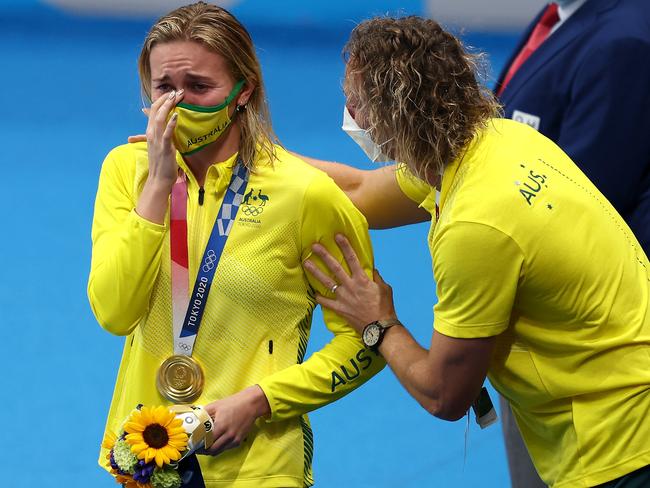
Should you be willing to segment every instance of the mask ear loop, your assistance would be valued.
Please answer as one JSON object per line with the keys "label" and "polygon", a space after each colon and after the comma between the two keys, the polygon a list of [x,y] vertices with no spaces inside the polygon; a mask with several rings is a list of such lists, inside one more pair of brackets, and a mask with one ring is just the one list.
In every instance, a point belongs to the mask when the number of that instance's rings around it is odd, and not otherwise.
{"label": "mask ear loop", "polygon": [[243,115],[243,114],[246,110],[246,105],[244,104],[241,105],[236,103],[235,110],[232,117],[231,118],[231,122]]}
{"label": "mask ear loop", "polygon": [[141,103],[141,110],[147,117],[147,111],[151,108],[152,102],[150,98],[143,90],[140,91]]}

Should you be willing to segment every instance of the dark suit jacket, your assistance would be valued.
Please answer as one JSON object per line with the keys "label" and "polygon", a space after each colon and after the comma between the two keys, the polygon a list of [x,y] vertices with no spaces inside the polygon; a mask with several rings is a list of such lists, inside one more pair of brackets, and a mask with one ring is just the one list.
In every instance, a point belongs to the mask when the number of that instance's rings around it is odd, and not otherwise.
{"label": "dark suit jacket", "polygon": [[[650,256],[650,0],[588,0],[538,48],[518,70],[501,95],[506,117],[524,121],[557,143],[580,167],[627,221],[646,252]],[[525,42],[541,15],[542,11],[526,30],[518,46],[499,77],[497,90],[510,64]]]}

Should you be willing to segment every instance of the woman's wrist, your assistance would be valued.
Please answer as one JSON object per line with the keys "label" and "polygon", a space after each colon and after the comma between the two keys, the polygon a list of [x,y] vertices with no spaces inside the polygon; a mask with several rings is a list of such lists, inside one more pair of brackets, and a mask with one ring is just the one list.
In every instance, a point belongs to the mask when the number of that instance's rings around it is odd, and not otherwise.
{"label": "woman's wrist", "polygon": [[169,184],[161,181],[148,178],[139,197],[136,207],[136,213],[145,219],[158,224],[163,224],[167,212],[169,197],[173,183]]}
{"label": "woman's wrist", "polygon": [[171,191],[176,179],[172,179],[156,177],[149,175],[147,179],[143,188],[143,193],[145,189],[147,189],[156,194],[158,194],[166,199],[170,195]]}
{"label": "woman's wrist", "polygon": [[254,385],[244,390],[250,397],[250,401],[255,413],[256,418],[262,417],[266,417],[270,415],[271,411],[269,403],[267,398],[262,388],[258,385]]}

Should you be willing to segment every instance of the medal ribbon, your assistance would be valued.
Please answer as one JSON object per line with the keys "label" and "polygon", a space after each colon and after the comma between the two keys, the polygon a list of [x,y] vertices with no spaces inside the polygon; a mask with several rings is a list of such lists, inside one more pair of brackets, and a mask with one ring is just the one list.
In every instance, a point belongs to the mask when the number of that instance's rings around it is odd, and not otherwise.
{"label": "medal ribbon", "polygon": [[170,239],[172,306],[174,341],[174,353],[191,356],[213,279],[232,227],[239,207],[243,199],[248,180],[248,171],[239,159],[233,170],[232,176],[201,260],[191,296],[188,296],[189,282],[189,262],[187,240],[187,180],[185,174],[181,174],[172,188],[170,210]]}

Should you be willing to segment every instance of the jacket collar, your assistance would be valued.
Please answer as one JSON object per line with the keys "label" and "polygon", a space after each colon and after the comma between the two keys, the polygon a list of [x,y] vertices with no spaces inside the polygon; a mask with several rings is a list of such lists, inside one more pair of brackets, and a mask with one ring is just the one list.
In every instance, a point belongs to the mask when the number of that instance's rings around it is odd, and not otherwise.
{"label": "jacket collar", "polygon": [[[596,22],[599,14],[614,7],[620,0],[589,0],[563,23],[525,62],[515,74],[501,95],[501,102],[507,105],[509,100],[514,96],[539,69],[548,63],[551,59],[574,41],[580,35],[590,30],[590,26]],[[501,83],[510,65],[527,40],[534,27],[545,10],[545,7],[536,17],[534,21],[529,25],[517,48],[503,70],[499,78],[497,87]]]}

